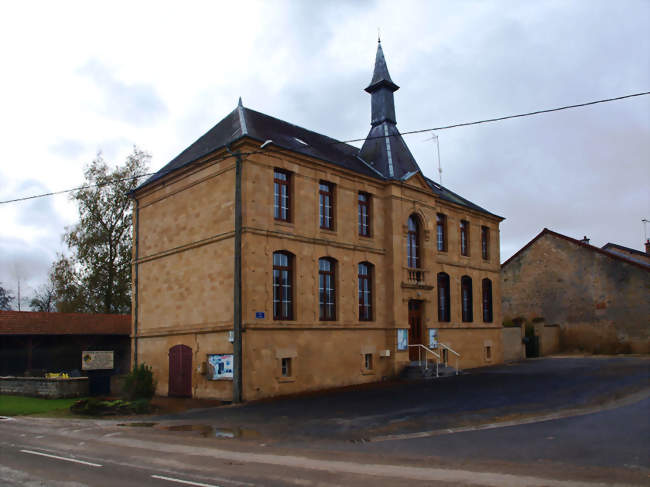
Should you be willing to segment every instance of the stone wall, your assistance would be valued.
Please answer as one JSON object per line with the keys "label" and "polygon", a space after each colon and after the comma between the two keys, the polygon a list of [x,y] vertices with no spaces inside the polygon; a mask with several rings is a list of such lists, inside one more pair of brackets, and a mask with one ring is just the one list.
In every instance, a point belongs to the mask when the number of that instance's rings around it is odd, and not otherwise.
{"label": "stone wall", "polygon": [[525,345],[522,341],[524,335],[523,331],[523,327],[516,326],[514,327],[503,327],[502,330],[503,352],[503,362],[513,362],[523,360],[526,358],[525,351]]}
{"label": "stone wall", "polygon": [[[503,299],[503,314],[506,321],[519,317],[529,322],[542,320],[548,325],[559,325],[558,347],[564,351],[583,351],[601,353],[648,352],[650,326],[650,271],[641,266],[628,263],[587,246],[580,245],[551,233],[545,233],[503,266],[501,275]],[[544,328],[540,332],[549,331]]]}
{"label": "stone wall", "polygon": [[541,338],[539,338],[540,344],[540,356],[545,356],[554,354],[558,352],[560,348],[560,336],[561,330],[559,325],[548,325],[539,323],[535,325],[535,334]]}
{"label": "stone wall", "polygon": [[48,398],[48,399],[82,397],[89,395],[89,389],[88,378],[84,377],[64,379],[52,379],[33,377],[0,377],[0,394],[11,395],[17,395]]}

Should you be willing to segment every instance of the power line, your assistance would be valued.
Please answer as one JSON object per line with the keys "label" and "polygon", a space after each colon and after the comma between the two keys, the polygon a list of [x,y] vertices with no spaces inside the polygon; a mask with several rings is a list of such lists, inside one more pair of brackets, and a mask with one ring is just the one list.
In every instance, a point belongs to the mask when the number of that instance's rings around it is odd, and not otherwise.
{"label": "power line", "polygon": [[132,180],[137,179],[155,174],[156,173],[146,173],[136,176],[116,179],[102,183],[87,185],[82,186],[53,192],[45,193],[24,197],[4,201],[0,201],[0,204],[4,204],[24,201],[38,198],[45,197],[77,191],[92,188],[101,187],[118,182]]}
{"label": "power line", "polygon": [[[405,135],[436,131],[494,122],[530,116],[559,111],[582,107],[609,102],[630,98],[649,95],[650,91],[636,93],[610,98],[591,101],[583,103],[541,110],[519,114],[503,116],[494,118],[485,119],[477,121],[460,123],[431,128],[414,130],[400,133]],[[369,138],[361,138],[357,139],[352,139],[345,141],[339,141],[336,143],[347,143],[367,140]],[[375,138],[385,138],[385,136],[380,136],[370,137],[370,139]]]}
{"label": "power line", "polygon": [[[58,191],[39,194],[2,201],[0,201],[0,205],[5,204],[19,202],[44,197],[68,193],[81,190],[101,187],[118,182],[140,179],[141,178],[157,174],[157,172],[151,172],[129,177],[115,179],[101,183],[86,185]],[[228,155],[211,162],[213,163],[222,161],[226,159],[234,157],[233,155]],[[241,155],[250,155],[268,151],[259,150],[245,153]]]}
{"label": "power line", "polygon": [[[331,145],[363,141],[378,138],[395,137],[401,135],[406,135],[437,131],[501,121],[510,119],[519,118],[560,111],[588,106],[642,96],[649,95],[650,91],[642,92],[570,105],[547,109],[543,109],[519,114],[509,115],[469,122],[466,122],[430,128],[402,132],[399,134],[393,134],[337,141],[332,142]],[[18,202],[72,192],[91,188],[100,187],[117,182],[131,180],[154,175],[155,173],[147,173],[132,177],[113,180],[108,182],[82,186],[75,188],[40,194],[8,200],[0,201],[0,205]],[[242,153],[242,155],[250,155],[265,152],[260,150],[247,153]],[[314,147],[310,144],[302,143],[300,147]],[[228,155],[215,162],[218,162],[234,156]]]}

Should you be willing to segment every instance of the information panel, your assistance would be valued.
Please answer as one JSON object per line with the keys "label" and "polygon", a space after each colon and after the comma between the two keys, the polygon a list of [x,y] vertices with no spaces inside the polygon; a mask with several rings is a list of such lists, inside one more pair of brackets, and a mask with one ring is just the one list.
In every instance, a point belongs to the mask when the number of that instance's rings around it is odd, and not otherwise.
{"label": "information panel", "polygon": [[209,380],[233,379],[233,354],[209,354],[207,362],[209,367],[208,374]]}
{"label": "information panel", "polygon": [[82,370],[109,370],[114,368],[114,351],[82,351]]}
{"label": "information panel", "polygon": [[402,351],[407,350],[408,348],[408,330],[406,329],[398,329],[397,332],[397,350]]}
{"label": "information panel", "polygon": [[434,349],[438,348],[438,330],[436,329],[429,329],[429,348]]}

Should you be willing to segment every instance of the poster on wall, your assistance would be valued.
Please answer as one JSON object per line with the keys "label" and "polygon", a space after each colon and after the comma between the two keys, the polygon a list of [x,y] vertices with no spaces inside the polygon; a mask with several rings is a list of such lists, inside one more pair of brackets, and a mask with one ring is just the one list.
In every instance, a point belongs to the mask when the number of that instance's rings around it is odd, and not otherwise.
{"label": "poster on wall", "polygon": [[398,329],[397,332],[397,350],[403,351],[408,349],[408,330],[406,329]]}
{"label": "poster on wall", "polygon": [[429,348],[434,349],[438,348],[438,330],[436,329],[429,329]]}
{"label": "poster on wall", "polygon": [[210,354],[208,357],[208,376],[209,380],[233,379],[233,354]]}

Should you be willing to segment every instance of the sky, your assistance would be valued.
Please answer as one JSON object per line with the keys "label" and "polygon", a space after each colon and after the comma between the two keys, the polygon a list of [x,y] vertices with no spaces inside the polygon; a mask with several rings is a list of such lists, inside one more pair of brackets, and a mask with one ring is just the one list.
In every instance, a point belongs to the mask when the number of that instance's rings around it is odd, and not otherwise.
{"label": "sky", "polygon": [[[395,94],[398,129],[405,132],[650,91],[650,2],[628,0],[522,1],[307,1],[240,2],[4,2],[0,8],[0,39],[3,73],[0,79],[0,201],[82,185],[84,168],[100,151],[109,164],[122,164],[135,145],[151,154],[151,170],[159,169],[235,108],[240,95],[245,106],[341,140],[364,138],[370,129],[370,96],[363,91],[370,81],[375,58],[378,28],[391,77],[401,88]],[[590,107],[470,127],[437,131],[443,185],[506,219],[501,225],[501,258],[503,262],[545,227],[578,239],[588,236],[597,247],[609,242],[643,250],[643,218],[650,219],[650,95]],[[67,227],[77,222],[77,209],[66,194],[0,206],[0,285],[15,292],[20,278],[23,304],[46,279],[51,264],[66,248],[61,238]],[[437,152],[430,132],[404,136],[423,173],[438,181]]]}

